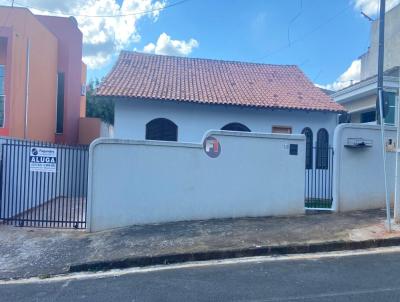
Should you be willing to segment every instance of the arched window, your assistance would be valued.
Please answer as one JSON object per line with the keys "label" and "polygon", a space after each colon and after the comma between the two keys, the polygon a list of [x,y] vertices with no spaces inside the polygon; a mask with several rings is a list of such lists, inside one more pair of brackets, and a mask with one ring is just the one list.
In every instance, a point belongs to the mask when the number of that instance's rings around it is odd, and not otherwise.
{"label": "arched window", "polygon": [[317,135],[317,139],[316,164],[316,168],[319,169],[328,169],[329,161],[329,135],[327,130],[323,128],[318,131]]}
{"label": "arched window", "polygon": [[176,124],[169,120],[164,118],[159,118],[152,120],[146,124],[146,139],[149,140],[175,141],[177,141],[177,134],[178,128]]}
{"label": "arched window", "polygon": [[306,138],[306,169],[312,169],[313,167],[313,133],[311,129],[307,127],[302,130],[302,134],[304,134]]}
{"label": "arched window", "polygon": [[234,122],[232,123],[230,123],[221,128],[221,130],[236,131],[251,132],[251,130],[246,126],[240,123]]}

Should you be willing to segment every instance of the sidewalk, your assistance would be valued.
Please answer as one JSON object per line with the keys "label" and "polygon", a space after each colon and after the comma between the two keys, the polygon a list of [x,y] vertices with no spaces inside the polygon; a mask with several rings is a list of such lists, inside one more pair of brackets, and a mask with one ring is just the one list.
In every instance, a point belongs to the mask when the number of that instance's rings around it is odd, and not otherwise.
{"label": "sidewalk", "polygon": [[102,269],[201,260],[260,255],[362,248],[400,244],[400,230],[389,234],[385,232],[384,226],[385,210],[380,210],[335,214],[315,214],[293,217],[277,217],[230,219],[171,223],[158,225],[136,226],[91,234],[81,231],[73,230],[31,229],[0,225],[0,279],[19,278],[38,276],[44,277],[73,271]]}

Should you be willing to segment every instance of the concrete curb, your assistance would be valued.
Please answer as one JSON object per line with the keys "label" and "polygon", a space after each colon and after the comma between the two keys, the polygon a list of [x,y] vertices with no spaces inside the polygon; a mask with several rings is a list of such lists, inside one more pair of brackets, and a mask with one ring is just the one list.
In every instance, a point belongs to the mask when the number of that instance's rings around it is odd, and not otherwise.
{"label": "concrete curb", "polygon": [[281,255],[292,254],[302,254],[322,252],[343,251],[363,249],[394,246],[400,245],[400,237],[394,237],[396,238],[374,239],[362,241],[332,241],[316,243],[278,246],[273,246],[255,247],[239,249],[206,251],[202,252],[172,254],[168,254],[153,256],[148,256],[130,257],[117,259],[97,261],[77,264],[73,264],[69,266],[69,272],[105,271],[105,270],[129,268],[132,267],[143,267],[157,265],[173,264],[198,261],[229,259],[245,257]]}

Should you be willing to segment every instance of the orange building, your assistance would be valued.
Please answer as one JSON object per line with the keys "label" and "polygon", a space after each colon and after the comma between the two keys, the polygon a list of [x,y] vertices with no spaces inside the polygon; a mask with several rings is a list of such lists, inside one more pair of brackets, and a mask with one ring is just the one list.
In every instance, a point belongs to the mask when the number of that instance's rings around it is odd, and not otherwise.
{"label": "orange building", "polygon": [[43,16],[34,15],[28,9],[22,8],[0,7],[0,136],[4,136],[70,144],[78,144],[79,126],[79,119],[85,116],[85,108],[86,100],[85,95],[86,67],[82,62],[82,35],[74,18]]}

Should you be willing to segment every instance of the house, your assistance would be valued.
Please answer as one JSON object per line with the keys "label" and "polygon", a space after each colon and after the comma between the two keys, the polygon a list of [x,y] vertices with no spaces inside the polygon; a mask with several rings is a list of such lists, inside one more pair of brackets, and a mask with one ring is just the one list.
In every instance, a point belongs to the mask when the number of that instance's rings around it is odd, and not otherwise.
{"label": "house", "polygon": [[[377,76],[373,76],[336,92],[331,95],[335,101],[345,107],[348,112],[343,119],[342,122],[360,123],[371,123],[376,124],[377,114],[376,110],[377,94]],[[395,125],[395,116],[396,100],[399,96],[400,82],[400,67],[396,67],[386,71],[385,70],[384,83],[385,96],[387,97],[388,111],[385,121],[386,124],[391,125]]]}
{"label": "house", "polygon": [[[400,4],[385,13],[385,33],[384,66],[384,70],[390,70],[400,65],[400,14]],[[367,52],[360,56],[361,64],[361,80],[376,76],[378,68],[378,50],[379,46],[378,42],[379,36],[379,19],[372,21],[370,35],[370,45]]]}
{"label": "house", "polygon": [[206,130],[213,129],[277,133],[306,133],[310,149],[318,140],[323,144],[330,144],[337,121],[337,114],[345,111],[343,107],[335,102],[327,95],[312,84],[297,66],[274,65],[154,55],[135,52],[122,51],[114,67],[102,82],[97,91],[97,98],[113,99],[115,103],[115,111],[114,134],[115,138],[161,140],[187,142],[200,142]]}
{"label": "house", "polygon": [[27,139],[70,144],[78,144],[79,120],[85,116],[85,104],[86,66],[82,62],[82,34],[78,28],[76,20],[71,18],[35,15],[25,8],[0,7],[0,136],[4,136]]}
{"label": "house", "polygon": [[[360,57],[361,64],[360,77],[360,82],[351,85],[331,95],[334,100],[345,107],[348,111],[348,115],[343,119],[343,122],[362,123],[376,123],[377,78],[379,19],[372,22],[370,37],[370,46],[367,52]],[[388,113],[385,119],[385,124],[395,124],[395,107],[396,99],[399,96],[400,82],[400,5],[399,4],[386,13],[385,20],[384,82],[384,87],[385,93],[388,99]]]}

